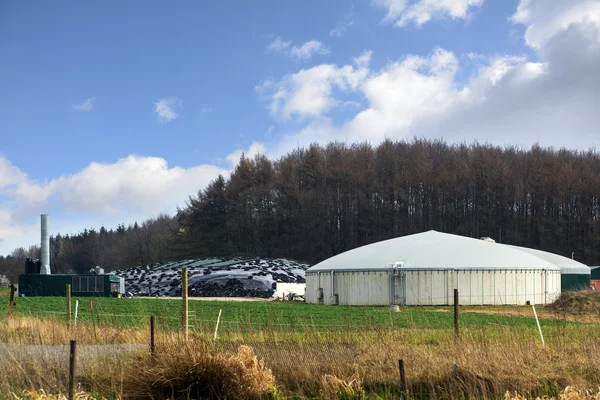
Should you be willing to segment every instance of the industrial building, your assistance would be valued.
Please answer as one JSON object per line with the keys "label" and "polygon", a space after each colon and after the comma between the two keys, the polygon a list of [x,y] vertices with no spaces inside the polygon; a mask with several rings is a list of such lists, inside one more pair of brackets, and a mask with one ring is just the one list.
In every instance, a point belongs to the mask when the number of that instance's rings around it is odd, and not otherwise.
{"label": "industrial building", "polygon": [[600,266],[590,266],[591,273],[590,274],[591,281],[591,285],[594,290],[600,290]]}
{"label": "industrial building", "polygon": [[105,274],[103,269],[96,267],[91,269],[90,274],[51,274],[50,257],[49,222],[48,214],[41,214],[41,260],[33,260],[27,259],[25,263],[25,273],[20,275],[18,279],[18,288],[19,296],[66,296],[66,284],[71,285],[71,292],[72,296],[91,297],[117,297],[125,292],[125,282],[123,278],[113,274]]}
{"label": "industrial building", "polygon": [[310,268],[306,273],[306,299],[308,303],[321,304],[360,305],[448,305],[453,303],[454,288],[459,289],[459,304],[464,305],[508,305],[545,304],[553,301],[561,294],[561,266],[570,280],[572,275],[584,275],[579,277],[580,283],[589,285],[589,267],[570,259],[541,251],[496,243],[492,240],[482,240],[432,231],[396,238],[357,248],[330,258]]}
{"label": "industrial building", "polygon": [[23,274],[19,276],[19,295],[30,296],[66,296],[66,285],[71,284],[71,296],[88,297],[114,297],[120,294],[124,293],[124,282],[119,276],[112,274],[79,274],[75,275],[69,274],[52,274],[48,275],[34,274]]}
{"label": "industrial building", "polygon": [[516,246],[510,246],[543,259],[557,266],[561,269],[561,292],[576,290],[590,287],[591,273],[591,268],[584,264],[567,257],[561,256],[556,254],[534,249]]}

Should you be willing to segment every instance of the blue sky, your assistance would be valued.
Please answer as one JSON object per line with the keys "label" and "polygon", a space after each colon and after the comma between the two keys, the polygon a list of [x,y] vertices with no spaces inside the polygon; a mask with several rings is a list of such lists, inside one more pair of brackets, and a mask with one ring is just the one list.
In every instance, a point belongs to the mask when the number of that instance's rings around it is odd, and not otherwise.
{"label": "blue sky", "polygon": [[71,233],[93,226],[132,222],[164,212],[171,213],[219,173],[227,174],[242,151],[277,157],[295,147],[334,140],[379,142],[385,138],[441,137],[451,142],[480,140],[500,145],[543,145],[587,150],[598,143],[596,102],[599,90],[597,74],[600,16],[599,1],[521,0],[380,0],[332,1],[184,1],[173,3],[153,1],[76,1],[1,2],[0,12],[0,255],[37,242],[38,213],[51,212],[54,232]]}

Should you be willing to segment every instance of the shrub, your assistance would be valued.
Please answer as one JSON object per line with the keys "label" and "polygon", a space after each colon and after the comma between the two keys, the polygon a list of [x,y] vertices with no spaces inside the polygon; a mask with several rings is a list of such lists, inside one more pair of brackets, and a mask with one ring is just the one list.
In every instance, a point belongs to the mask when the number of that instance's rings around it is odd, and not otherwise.
{"label": "shrub", "polygon": [[164,349],[158,352],[154,358],[150,357],[139,360],[141,365],[136,365],[124,379],[124,389],[125,397],[135,399],[159,398],[180,399],[259,399],[267,397],[274,392],[274,378],[272,372],[264,366],[264,362],[258,360],[252,348],[245,346],[240,346],[236,354],[216,353],[212,354],[206,345],[190,344],[182,346]]}

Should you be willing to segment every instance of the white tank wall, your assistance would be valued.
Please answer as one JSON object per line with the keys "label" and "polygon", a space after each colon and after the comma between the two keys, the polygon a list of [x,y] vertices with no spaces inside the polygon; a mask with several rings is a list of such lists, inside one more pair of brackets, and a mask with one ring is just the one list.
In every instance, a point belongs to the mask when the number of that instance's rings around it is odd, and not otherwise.
{"label": "white tank wall", "polygon": [[325,272],[309,274],[306,275],[306,300],[308,303],[321,304],[318,298],[318,289],[322,287],[323,295],[322,304],[330,305],[335,304],[335,299],[331,294],[338,294],[339,305],[374,305],[385,306],[391,304],[390,290],[391,286],[390,273],[386,271],[369,271],[367,272],[336,272],[333,276],[333,292],[332,289],[332,276],[331,272]]}
{"label": "white tank wall", "polygon": [[[513,304],[522,305],[529,301],[533,304],[545,304],[554,301],[560,294],[560,271],[536,270],[403,270],[404,277],[394,277],[392,271],[334,272],[307,273],[306,278],[307,289],[306,298],[308,303],[335,304],[336,300],[332,294],[338,294],[337,301],[339,305],[364,305],[383,306],[395,303],[410,305],[446,305],[453,304],[454,288],[459,288],[459,301],[461,305],[506,305]],[[323,292],[322,302],[318,300],[319,287]],[[396,286],[395,296],[391,296]]]}

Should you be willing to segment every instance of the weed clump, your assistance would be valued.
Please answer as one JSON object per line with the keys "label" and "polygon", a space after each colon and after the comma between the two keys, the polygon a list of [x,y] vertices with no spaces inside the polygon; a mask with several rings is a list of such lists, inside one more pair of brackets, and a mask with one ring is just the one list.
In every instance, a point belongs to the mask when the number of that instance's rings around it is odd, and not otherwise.
{"label": "weed clump", "polygon": [[148,357],[140,360],[124,378],[124,394],[126,398],[135,399],[161,398],[178,399],[263,399],[275,391],[274,377],[270,369],[266,368],[263,361],[258,360],[252,348],[247,346],[240,346],[235,354],[215,353],[207,345],[189,344],[183,346],[163,349],[157,353],[155,357]]}
{"label": "weed clump", "polygon": [[358,379],[353,379],[346,381],[340,379],[333,375],[323,375],[321,378],[321,398],[333,400],[344,399],[359,399],[368,398]]}
{"label": "weed clump", "polygon": [[573,315],[577,316],[581,315],[600,316],[600,291],[589,289],[584,290],[570,291],[561,293],[560,297],[553,303],[547,306],[548,309],[560,315],[569,316]]}

